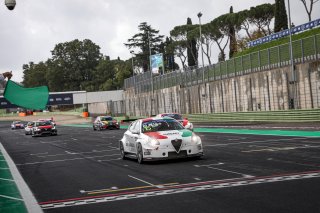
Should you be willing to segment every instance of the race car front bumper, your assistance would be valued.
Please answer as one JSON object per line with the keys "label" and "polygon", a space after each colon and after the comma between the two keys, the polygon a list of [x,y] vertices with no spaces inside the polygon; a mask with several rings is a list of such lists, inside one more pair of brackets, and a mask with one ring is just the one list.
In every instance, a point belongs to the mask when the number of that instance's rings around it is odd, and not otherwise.
{"label": "race car front bumper", "polygon": [[154,161],[161,160],[176,159],[183,158],[196,157],[200,157],[204,155],[204,153],[201,145],[193,145],[195,146],[190,146],[184,147],[178,152],[177,152],[173,149],[143,149],[144,162],[145,161]]}

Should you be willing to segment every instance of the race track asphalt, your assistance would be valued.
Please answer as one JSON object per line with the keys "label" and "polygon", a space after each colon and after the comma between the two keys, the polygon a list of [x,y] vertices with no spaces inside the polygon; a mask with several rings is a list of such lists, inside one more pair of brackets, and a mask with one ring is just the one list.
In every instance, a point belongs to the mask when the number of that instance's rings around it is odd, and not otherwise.
{"label": "race track asphalt", "polygon": [[[3,121],[0,125],[0,141],[8,153],[42,209],[46,212],[140,212],[211,212],[291,212],[320,212],[319,194],[320,190],[320,140],[319,131],[300,131],[265,129],[261,132],[250,129],[230,129],[222,127],[216,128],[194,129],[202,139],[206,156],[202,159],[187,159],[145,163],[141,165],[134,160],[121,160],[118,148],[118,142],[125,130],[94,131],[88,126],[58,126],[58,136],[38,137],[25,136],[23,130],[12,130],[8,128],[10,123]],[[0,188],[0,201],[4,202],[3,192]]]}

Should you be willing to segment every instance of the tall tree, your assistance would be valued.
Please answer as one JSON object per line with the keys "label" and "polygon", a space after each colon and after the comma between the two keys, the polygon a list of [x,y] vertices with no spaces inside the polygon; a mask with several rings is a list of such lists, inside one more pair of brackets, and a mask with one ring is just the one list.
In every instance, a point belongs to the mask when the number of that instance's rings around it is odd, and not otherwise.
{"label": "tall tree", "polygon": [[132,38],[128,39],[128,43],[123,44],[130,49],[138,49],[141,51],[136,54],[136,60],[137,66],[140,66],[143,70],[145,72],[150,70],[150,63],[149,59],[150,53],[149,44],[151,49],[151,54],[160,53],[160,45],[162,41],[164,36],[162,35],[158,35],[160,30],[156,30],[151,27],[151,25],[148,25],[147,22],[143,22],[139,24],[138,28],[140,32],[132,36]]}
{"label": "tall tree", "polygon": [[[187,41],[188,45],[187,50],[188,64],[189,68],[190,66],[194,66],[198,64],[198,56],[197,43],[196,39],[192,36],[191,36],[189,32],[187,32]],[[188,18],[187,21],[187,25],[192,25],[192,23],[191,18]]]}
{"label": "tall tree", "polygon": [[23,67],[23,71],[24,75],[23,78],[23,82],[22,82],[25,87],[33,87],[47,85],[48,81],[47,80],[47,73],[48,67],[47,63],[43,62],[41,62],[38,64],[32,63],[34,62],[29,62],[29,64],[24,64]]}
{"label": "tall tree", "polygon": [[[178,26],[174,27],[174,29],[170,31],[170,35],[172,40],[172,45],[174,46],[175,52],[175,56],[176,54],[179,58],[184,68],[187,67],[186,61],[188,57],[186,56],[189,56],[185,53],[189,47],[190,48],[191,48],[190,44],[192,43],[188,42],[188,37],[193,39],[192,32],[197,26],[193,25],[180,25],[182,26]],[[197,51],[195,52],[198,52],[198,48],[197,46]]]}
{"label": "tall tree", "polygon": [[275,14],[274,28],[274,32],[278,32],[282,30],[288,29],[288,19],[285,4],[284,0],[275,0],[275,11],[274,16]]}
{"label": "tall tree", "polygon": [[312,20],[312,15],[311,17],[312,13],[313,7],[315,3],[319,1],[320,0],[309,0],[309,7],[307,1],[308,0],[299,0],[302,2],[307,13],[309,22]]}
{"label": "tall tree", "polygon": [[[235,54],[237,50],[236,51],[237,46],[236,35],[235,30],[234,23],[231,22],[229,28],[229,42],[230,40],[229,47],[229,58],[232,58],[234,54]],[[233,8],[231,5],[229,15],[231,16],[235,15],[233,13]]]}
{"label": "tall tree", "polygon": [[166,37],[165,46],[165,56],[164,54],[165,67],[167,71],[169,70],[173,71],[174,70],[179,69],[179,67],[175,62],[175,49],[171,37]]}
{"label": "tall tree", "polygon": [[249,22],[257,27],[259,32],[264,36],[268,35],[272,33],[272,31],[270,28],[270,24],[273,18],[274,18],[275,10],[275,6],[274,4],[270,4],[266,3],[268,4],[262,4],[255,7],[251,7],[249,13]]}
{"label": "tall tree", "polygon": [[[79,86],[82,85],[86,82],[92,81],[93,77],[92,73],[96,66],[98,65],[101,58],[100,47],[92,42],[91,40],[86,39],[82,41],[75,39],[74,41],[57,44],[51,52],[52,54],[50,75],[47,77],[50,77],[51,86],[61,87],[54,91],[68,90],[72,90],[87,89]],[[55,85],[55,82],[58,78],[60,85]]]}
{"label": "tall tree", "polygon": [[220,51],[219,55],[218,56],[218,62],[225,61],[225,48],[226,48],[229,41],[229,37],[225,35],[227,29],[225,25],[226,24],[222,24],[223,22],[218,19],[215,19],[208,24],[207,23],[209,30],[210,34],[209,34],[212,39],[217,45]]}
{"label": "tall tree", "polygon": [[[230,34],[230,32],[232,32],[231,28],[234,28],[235,32],[237,32],[241,29],[241,25],[242,21],[238,18],[238,14],[236,13],[227,13],[216,18],[212,21],[210,23],[212,29],[215,29],[215,37],[219,39],[216,39],[216,44],[220,39],[220,43],[222,41],[225,36],[226,38],[227,36],[228,40],[232,37]],[[221,53],[220,51],[219,61],[221,61],[225,59],[224,47],[223,50],[221,47],[223,46],[219,46],[220,49]],[[234,45],[236,46],[236,42]]]}

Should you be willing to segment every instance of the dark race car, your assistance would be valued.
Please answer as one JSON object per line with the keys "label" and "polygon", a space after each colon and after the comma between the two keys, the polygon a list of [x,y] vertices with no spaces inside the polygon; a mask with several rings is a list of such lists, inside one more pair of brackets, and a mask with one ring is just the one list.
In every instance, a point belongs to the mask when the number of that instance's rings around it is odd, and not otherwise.
{"label": "dark race car", "polygon": [[110,116],[98,116],[93,123],[93,130],[97,130],[110,129],[120,129],[120,125],[118,121],[114,119]]}
{"label": "dark race car", "polygon": [[185,128],[190,130],[193,131],[193,125],[187,118],[183,118],[181,114],[177,113],[162,113],[164,114],[159,114],[155,117],[160,118],[169,117],[173,118],[182,124]]}
{"label": "dark race car", "polygon": [[49,135],[57,135],[57,131],[56,127],[52,122],[48,121],[35,121],[31,131],[31,134],[34,138],[34,136]]}
{"label": "dark race car", "polygon": [[11,128],[12,130],[17,129],[24,129],[24,124],[20,121],[13,121],[11,125]]}

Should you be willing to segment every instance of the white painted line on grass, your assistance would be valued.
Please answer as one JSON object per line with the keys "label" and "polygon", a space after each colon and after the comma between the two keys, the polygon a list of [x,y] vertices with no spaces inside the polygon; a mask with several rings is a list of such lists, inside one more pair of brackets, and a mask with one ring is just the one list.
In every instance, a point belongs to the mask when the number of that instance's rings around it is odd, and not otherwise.
{"label": "white painted line on grass", "polygon": [[9,167],[10,167],[10,171],[12,176],[15,181],[18,188],[23,199],[28,212],[37,213],[43,213],[43,212],[27,184],[26,183],[19,172],[16,166],[6,151],[1,143],[0,144],[0,149],[4,156]]}
{"label": "white painted line on grass", "polygon": [[14,200],[23,201],[23,199],[13,197],[9,196],[3,195],[0,194],[0,197],[4,197],[5,198]]}
{"label": "white painted line on grass", "polygon": [[12,179],[0,178],[0,180],[6,181],[10,181],[14,182],[14,180]]}

